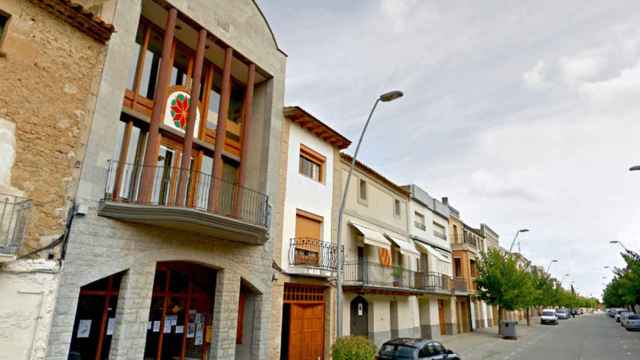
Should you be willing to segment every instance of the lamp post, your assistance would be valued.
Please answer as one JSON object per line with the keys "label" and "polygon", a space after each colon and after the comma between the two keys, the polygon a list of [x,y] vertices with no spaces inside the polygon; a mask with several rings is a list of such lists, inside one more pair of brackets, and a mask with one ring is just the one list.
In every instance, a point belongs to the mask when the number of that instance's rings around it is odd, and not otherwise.
{"label": "lamp post", "polygon": [[549,263],[549,264],[547,268],[546,273],[549,273],[550,268],[553,263],[557,263],[558,261],[559,260],[555,259],[553,260]]}
{"label": "lamp post", "polygon": [[629,249],[624,246],[624,244],[622,242],[618,241],[610,241],[611,244],[619,244],[625,251],[629,252]]}
{"label": "lamp post", "polygon": [[515,243],[517,238],[518,238],[519,233],[529,232],[531,230],[524,228],[526,229],[521,229],[517,231],[515,235],[511,245],[509,249],[509,252],[510,254]]}
{"label": "lamp post", "polygon": [[337,244],[337,266],[336,289],[336,337],[341,337],[343,333],[342,316],[342,298],[343,268],[343,260],[342,241],[341,237],[342,229],[343,216],[346,203],[346,199],[353,171],[361,144],[373,114],[379,102],[389,102],[397,99],[403,96],[403,92],[395,90],[385,93],[381,95],[376,99],[362,130],[352,160],[343,193],[338,216],[337,233],[336,246]]}

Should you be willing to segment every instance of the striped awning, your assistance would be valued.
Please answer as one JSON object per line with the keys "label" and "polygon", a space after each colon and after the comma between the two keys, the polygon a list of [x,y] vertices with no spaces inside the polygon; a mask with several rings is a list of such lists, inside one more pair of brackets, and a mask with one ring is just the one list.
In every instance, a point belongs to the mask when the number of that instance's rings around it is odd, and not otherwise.
{"label": "striped awning", "polygon": [[368,245],[374,246],[390,250],[391,244],[385,237],[382,233],[375,230],[369,228],[361,224],[350,221],[350,223],[357,231],[361,233],[364,239],[364,243]]}
{"label": "striped awning", "polygon": [[404,255],[410,256],[414,256],[418,257],[420,255],[412,241],[406,241],[390,235],[389,234],[385,234],[388,239],[389,239],[400,248],[400,253]]}

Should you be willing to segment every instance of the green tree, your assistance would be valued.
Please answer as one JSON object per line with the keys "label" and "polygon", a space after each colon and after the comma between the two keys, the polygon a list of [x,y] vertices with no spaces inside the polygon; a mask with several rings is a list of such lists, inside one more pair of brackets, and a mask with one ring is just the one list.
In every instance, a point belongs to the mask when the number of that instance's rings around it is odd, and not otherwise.
{"label": "green tree", "polygon": [[[504,309],[509,311],[522,308],[528,304],[528,298],[531,288],[527,273],[518,267],[516,259],[512,255],[505,254],[496,249],[491,249],[487,252],[482,254],[478,266],[478,271],[479,275],[476,279],[476,283],[478,287],[478,293],[479,298],[491,305],[496,305],[498,308],[498,318],[500,324],[502,320]],[[498,327],[501,335],[501,326]]]}

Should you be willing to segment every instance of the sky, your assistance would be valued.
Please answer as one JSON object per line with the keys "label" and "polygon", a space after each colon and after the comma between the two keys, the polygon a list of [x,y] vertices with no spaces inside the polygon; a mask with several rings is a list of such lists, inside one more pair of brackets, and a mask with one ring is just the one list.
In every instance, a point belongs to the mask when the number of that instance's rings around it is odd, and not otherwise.
{"label": "sky", "polygon": [[552,259],[560,260],[551,267],[552,275],[586,296],[599,296],[612,275],[604,266],[623,266],[618,247],[608,242],[617,239],[630,248],[640,251],[640,172],[628,172],[628,167],[640,163],[640,1],[542,0],[533,1],[333,0],[317,1],[259,0],[280,46],[287,54],[286,105],[299,105],[355,142],[373,102],[381,93],[398,88],[406,94],[401,99],[378,106],[358,158],[399,184],[416,183],[435,197],[447,196],[467,224],[477,227],[484,222],[499,233],[501,245],[508,248],[517,230],[528,227],[531,231],[520,236],[521,252],[535,263],[546,267]]}

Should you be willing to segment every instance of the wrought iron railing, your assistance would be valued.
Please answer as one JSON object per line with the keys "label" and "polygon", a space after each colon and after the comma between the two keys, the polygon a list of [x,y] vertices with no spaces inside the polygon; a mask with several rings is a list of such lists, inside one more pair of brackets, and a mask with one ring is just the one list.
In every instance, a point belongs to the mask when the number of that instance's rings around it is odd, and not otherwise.
{"label": "wrought iron railing", "polygon": [[335,271],[337,263],[337,246],[333,243],[312,238],[292,238],[290,241],[289,256],[289,264],[293,266],[301,266],[319,268],[324,270]]}
{"label": "wrought iron railing", "polygon": [[[108,165],[104,200],[109,201],[145,205],[192,209],[233,218],[253,224],[268,227],[269,207],[267,195],[242,186],[236,183],[217,178],[202,172],[167,166],[156,166],[146,167],[141,164],[121,163],[110,159]],[[153,174],[150,189],[143,189],[141,181],[143,171],[152,171]]]}
{"label": "wrought iron railing", "polygon": [[456,291],[463,292],[467,292],[468,290],[467,282],[465,278],[463,277],[455,277],[454,279],[453,277],[454,288]]}
{"label": "wrought iron railing", "polygon": [[416,286],[417,288],[429,291],[451,291],[453,285],[451,277],[445,274],[434,272],[416,272]]}
{"label": "wrought iron railing", "polygon": [[396,266],[385,266],[379,263],[364,261],[346,261],[344,267],[344,281],[347,283],[356,283],[366,285],[385,287],[402,288],[428,292],[441,291],[451,291],[452,287],[452,280],[448,275],[435,272],[425,272],[415,271]]}
{"label": "wrought iron railing", "polygon": [[465,231],[463,238],[464,243],[470,245],[475,248],[479,248],[478,247],[477,239],[472,236],[472,235],[466,232]]}
{"label": "wrought iron railing", "polygon": [[5,194],[0,194],[0,253],[15,255],[24,238],[32,204],[30,200],[17,196]]}

